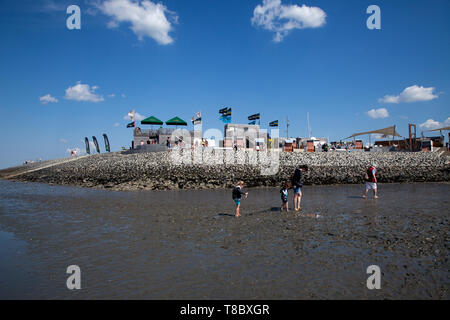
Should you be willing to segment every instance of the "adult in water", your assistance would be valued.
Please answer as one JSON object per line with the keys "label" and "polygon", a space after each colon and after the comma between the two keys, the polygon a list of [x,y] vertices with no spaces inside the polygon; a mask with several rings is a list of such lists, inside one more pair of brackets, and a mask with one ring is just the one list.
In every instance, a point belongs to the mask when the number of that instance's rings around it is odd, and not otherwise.
{"label": "adult in water", "polygon": [[365,193],[363,196],[364,199],[366,199],[369,190],[373,190],[374,194],[374,198],[376,199],[378,198],[377,193],[377,178],[376,176],[377,172],[376,168],[374,164],[373,164],[366,170],[365,179]]}
{"label": "adult in water", "polygon": [[307,171],[307,167],[308,166],[304,165],[296,169],[291,180],[291,185],[294,190],[294,211],[299,211],[301,208],[302,190],[301,190],[303,185],[302,182],[303,176],[303,172]]}

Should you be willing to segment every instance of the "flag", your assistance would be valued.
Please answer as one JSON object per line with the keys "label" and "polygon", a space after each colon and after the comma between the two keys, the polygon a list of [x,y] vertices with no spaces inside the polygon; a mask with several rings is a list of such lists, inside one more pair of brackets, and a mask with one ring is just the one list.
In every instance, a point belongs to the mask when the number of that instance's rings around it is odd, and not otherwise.
{"label": "flag", "polygon": [[192,116],[192,120],[191,120],[194,125],[201,124],[202,119],[201,114],[201,112],[197,112],[193,118]]}
{"label": "flag", "polygon": [[270,122],[269,125],[271,127],[278,127],[279,125],[279,121],[277,120]]}
{"label": "flag", "polygon": [[86,152],[88,154],[90,154],[90,148],[89,141],[87,137],[85,137]]}
{"label": "flag", "polygon": [[250,125],[255,125],[256,124],[256,120],[252,120],[254,121],[250,121],[249,124]]}
{"label": "flag", "polygon": [[219,111],[219,112],[221,115],[219,119],[224,123],[231,123],[232,109],[230,108],[225,108],[220,110]]}
{"label": "flag", "polygon": [[250,121],[255,120],[259,120],[260,118],[260,113],[256,114],[255,114],[248,117],[249,122]]}
{"label": "flag", "polygon": [[226,124],[227,123],[231,123],[231,116],[222,115],[220,118],[221,121]]}
{"label": "flag", "polygon": [[95,136],[92,137],[95,147],[96,147],[96,150],[99,154],[100,152],[100,150],[98,142]]}
{"label": "flag", "polygon": [[105,150],[108,152],[110,152],[110,145],[109,140],[106,134],[103,134],[105,146]]}
{"label": "flag", "polygon": [[132,123],[127,124],[127,128],[134,128],[135,126],[135,122],[130,122]]}
{"label": "flag", "polygon": [[128,114],[128,116],[132,122],[135,122],[135,110],[131,110]]}

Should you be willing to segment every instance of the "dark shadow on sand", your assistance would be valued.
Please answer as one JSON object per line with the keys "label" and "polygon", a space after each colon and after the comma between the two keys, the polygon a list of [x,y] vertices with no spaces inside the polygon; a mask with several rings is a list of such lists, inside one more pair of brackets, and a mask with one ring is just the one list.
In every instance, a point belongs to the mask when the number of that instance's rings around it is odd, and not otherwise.
{"label": "dark shadow on sand", "polygon": [[235,217],[235,215],[234,214],[224,213],[219,213],[218,216],[224,216]]}

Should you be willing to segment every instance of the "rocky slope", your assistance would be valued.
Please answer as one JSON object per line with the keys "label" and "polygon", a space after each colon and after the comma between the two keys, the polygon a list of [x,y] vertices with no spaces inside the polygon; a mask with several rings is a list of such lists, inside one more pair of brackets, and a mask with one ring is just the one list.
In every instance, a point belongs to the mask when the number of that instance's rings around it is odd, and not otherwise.
{"label": "rocky slope", "polygon": [[310,153],[263,153],[240,151],[222,151],[205,149],[193,151],[189,150],[173,150],[165,152],[132,154],[113,153],[94,155],[77,160],[17,176],[13,179],[25,181],[89,187],[106,188],[117,190],[130,190],[205,189],[228,188],[234,185],[237,180],[244,180],[247,187],[270,186],[279,186],[285,181],[289,181],[295,168],[300,165],[309,165],[309,170],[304,177],[304,184],[348,184],[363,183],[364,173],[368,166],[373,163],[377,166],[380,183],[402,182],[427,182],[450,181],[450,173],[449,156],[433,153],[406,153],[394,152],[390,153],[348,152]]}

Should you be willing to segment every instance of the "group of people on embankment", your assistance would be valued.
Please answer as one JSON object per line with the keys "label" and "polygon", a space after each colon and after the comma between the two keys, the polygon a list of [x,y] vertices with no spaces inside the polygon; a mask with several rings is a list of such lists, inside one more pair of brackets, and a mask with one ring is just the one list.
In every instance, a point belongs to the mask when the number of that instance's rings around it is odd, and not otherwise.
{"label": "group of people on embankment", "polygon": [[[281,205],[280,211],[286,210],[286,212],[289,212],[289,190],[293,189],[294,193],[293,202],[294,211],[300,211],[301,207],[303,180],[303,174],[308,171],[308,166],[302,165],[295,169],[290,182],[286,182],[282,187],[280,191],[282,204]],[[365,194],[362,196],[365,200],[369,191],[373,189],[374,199],[378,199],[377,190],[377,171],[374,163],[366,170],[364,179],[365,181]],[[244,181],[239,181],[232,191],[232,197],[236,205],[235,217],[240,217],[240,208],[242,197],[247,198],[249,193],[243,191],[244,185]]]}

